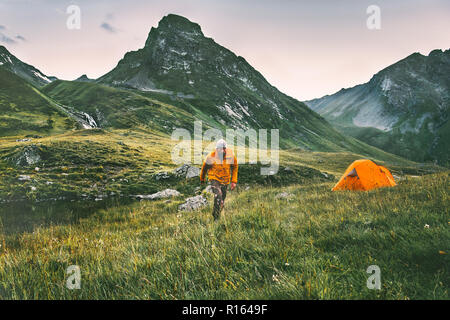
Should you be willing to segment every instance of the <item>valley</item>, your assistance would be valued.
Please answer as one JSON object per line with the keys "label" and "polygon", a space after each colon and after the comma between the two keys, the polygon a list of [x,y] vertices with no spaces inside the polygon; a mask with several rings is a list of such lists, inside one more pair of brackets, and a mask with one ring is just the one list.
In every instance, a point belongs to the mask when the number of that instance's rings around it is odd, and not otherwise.
{"label": "valley", "polygon": [[[170,13],[151,29],[143,48],[128,52],[113,69],[97,79],[89,79],[85,74],[73,81],[56,79],[19,60],[4,47],[0,45],[0,299],[448,299],[450,238],[448,215],[449,202],[448,137],[448,51],[434,51],[427,57],[415,54],[375,75],[370,82],[318,99],[301,102],[279,91],[244,59],[205,36],[199,24]],[[213,194],[199,182],[200,163],[174,163],[171,152],[179,141],[171,138],[174,130],[183,129],[195,139],[195,121],[201,121],[200,137],[212,128],[223,132],[230,128],[247,134],[252,130],[279,130],[279,156],[276,173],[261,175],[262,162],[239,164],[238,188],[229,192],[222,220],[213,223],[211,214]],[[367,158],[389,169],[398,186],[364,192],[330,191],[352,161]],[[366,268],[376,263],[382,270],[383,290],[368,290]],[[71,265],[80,266],[83,290],[67,290],[65,271]],[[204,157],[211,151],[210,140],[191,140],[191,159]],[[228,140],[234,151],[244,150],[246,159],[256,149],[248,141],[236,146]]]}

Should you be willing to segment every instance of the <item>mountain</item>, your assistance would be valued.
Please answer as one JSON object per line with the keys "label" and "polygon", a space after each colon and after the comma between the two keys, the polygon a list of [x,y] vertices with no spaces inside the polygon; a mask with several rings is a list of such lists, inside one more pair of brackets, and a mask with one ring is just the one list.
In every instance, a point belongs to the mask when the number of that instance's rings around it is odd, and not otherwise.
{"label": "mountain", "polygon": [[4,46],[0,46],[0,66],[12,72],[26,80],[32,84],[37,87],[41,87],[54,81],[57,78],[47,76],[40,71],[34,67],[23,62],[10,53]]}
{"label": "mountain", "polygon": [[86,74],[84,74],[75,80],[73,81],[84,82],[91,82],[95,80],[88,78]]}
{"label": "mountain", "polygon": [[62,133],[75,127],[75,122],[68,114],[21,77],[0,65],[0,137],[6,136],[45,135]]}
{"label": "mountain", "polygon": [[304,102],[312,109],[320,114],[344,134],[348,134],[367,143],[392,153],[417,161],[425,161],[436,160],[442,164],[449,164],[450,146],[450,128],[449,121],[450,95],[450,51],[433,50],[428,56],[415,53],[375,74],[369,82],[347,89],[343,89],[335,94]]}
{"label": "mountain", "polygon": [[200,26],[181,16],[169,14],[160,21],[157,28],[152,28],[144,47],[136,51],[128,52],[113,70],[98,79],[97,82],[111,86],[134,89],[149,95],[157,95],[161,98],[176,102],[196,118],[205,120],[215,127],[243,129],[255,128],[279,129],[282,145],[309,150],[335,151],[339,150],[368,151],[367,145],[346,137],[336,131],[320,116],[311,110],[304,104],[282,93],[272,85],[242,57],[237,56],[232,52],[216,43],[213,39],[204,36]]}

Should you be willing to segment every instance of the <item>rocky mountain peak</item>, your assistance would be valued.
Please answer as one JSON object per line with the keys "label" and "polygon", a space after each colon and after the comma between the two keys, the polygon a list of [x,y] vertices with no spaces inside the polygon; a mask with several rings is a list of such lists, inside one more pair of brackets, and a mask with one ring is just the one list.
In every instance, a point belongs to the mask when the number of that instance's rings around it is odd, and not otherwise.
{"label": "rocky mountain peak", "polygon": [[75,81],[84,82],[90,82],[94,80],[88,78],[86,74],[83,74],[83,75],[76,79]]}
{"label": "rocky mountain peak", "polygon": [[177,15],[173,14],[169,14],[161,19],[159,23],[157,29],[152,27],[145,45],[147,47],[151,47],[157,44],[163,43],[168,40],[172,39],[176,39],[180,36],[189,40],[193,40],[199,37],[204,37],[200,25],[197,24],[184,17]]}
{"label": "rocky mountain peak", "polygon": [[184,17],[177,15],[173,14],[169,14],[161,19],[158,25],[158,28],[164,30],[169,30],[173,32],[175,31],[186,32],[198,33],[203,35],[200,25],[197,24]]}

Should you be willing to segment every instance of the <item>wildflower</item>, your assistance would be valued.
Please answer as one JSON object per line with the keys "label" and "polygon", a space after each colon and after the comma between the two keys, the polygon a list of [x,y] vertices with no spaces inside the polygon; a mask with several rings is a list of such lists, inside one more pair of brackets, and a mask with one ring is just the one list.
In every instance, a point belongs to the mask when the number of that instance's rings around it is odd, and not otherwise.
{"label": "wildflower", "polygon": [[430,226],[428,224],[424,224],[426,225],[423,227],[428,229]]}

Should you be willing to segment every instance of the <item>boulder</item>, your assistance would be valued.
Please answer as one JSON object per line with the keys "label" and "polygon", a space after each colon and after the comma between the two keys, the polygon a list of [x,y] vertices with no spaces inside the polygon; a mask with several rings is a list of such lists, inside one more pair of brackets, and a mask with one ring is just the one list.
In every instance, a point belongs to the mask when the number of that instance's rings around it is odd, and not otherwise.
{"label": "boulder", "polygon": [[198,167],[187,165],[189,164],[183,164],[183,165],[175,169],[174,170],[173,172],[176,177],[180,178],[184,178],[188,179],[192,178],[197,177],[200,175],[200,170]]}
{"label": "boulder", "polygon": [[186,179],[194,178],[195,177],[199,177],[200,175],[200,168],[192,166],[190,166],[186,174]]}
{"label": "boulder", "polygon": [[178,210],[181,211],[192,211],[197,210],[207,205],[207,201],[202,195],[198,195],[198,196],[187,198],[183,204],[179,205]]}
{"label": "boulder", "polygon": [[164,172],[160,172],[156,174],[155,174],[154,178],[156,178],[154,179],[158,181],[160,180],[169,179],[170,177],[169,173],[165,171]]}
{"label": "boulder", "polygon": [[136,198],[142,200],[155,200],[172,197],[176,197],[182,195],[177,190],[169,189],[165,189],[165,190],[149,195],[137,195]]}
{"label": "boulder", "polygon": [[34,144],[32,145],[26,146],[19,152],[11,158],[12,163],[13,162],[15,166],[19,167],[26,166],[30,166],[36,164],[41,161],[41,152],[39,148],[35,145]]}

